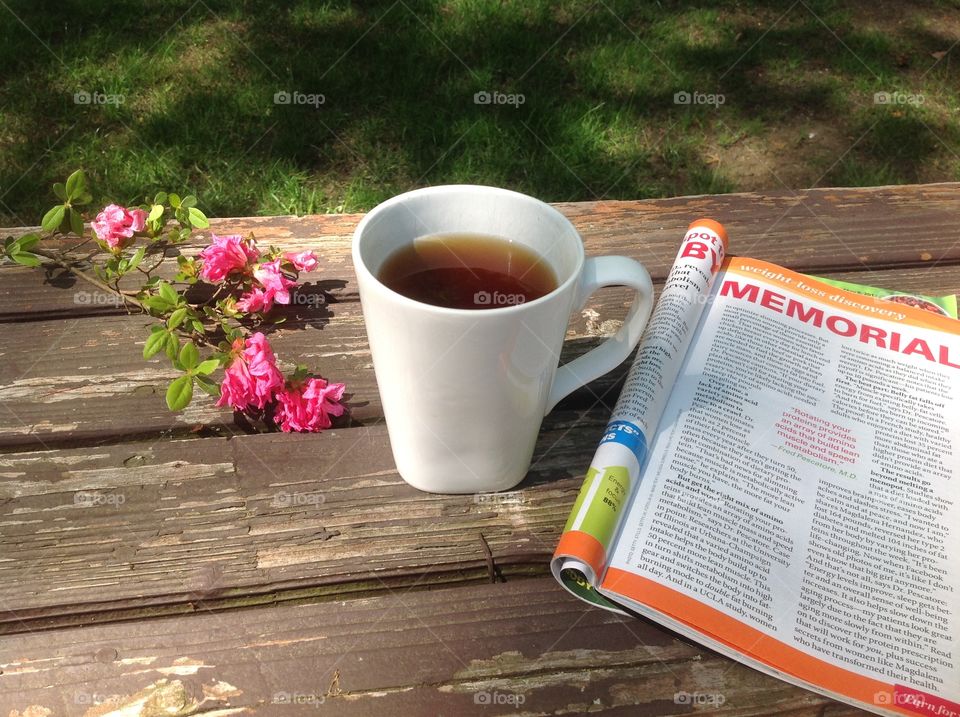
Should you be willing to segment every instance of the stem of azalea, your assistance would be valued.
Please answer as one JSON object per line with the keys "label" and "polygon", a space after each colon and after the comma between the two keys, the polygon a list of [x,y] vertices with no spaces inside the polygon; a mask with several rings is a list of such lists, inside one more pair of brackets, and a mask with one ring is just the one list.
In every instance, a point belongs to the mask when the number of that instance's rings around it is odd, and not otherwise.
{"label": "stem of azalea", "polygon": [[[34,247],[31,252],[47,259],[81,279],[105,292],[116,295],[127,304],[137,307],[143,313],[149,315],[149,309],[128,292],[111,286],[82,270],[76,267],[76,261],[70,261],[63,255]],[[207,338],[206,334],[199,335],[194,332],[180,330],[181,334],[203,346],[215,346],[213,342]],[[151,273],[162,262],[162,261],[150,269]],[[215,292],[219,294],[222,286]]]}
{"label": "stem of azalea", "polygon": [[138,268],[141,272],[146,274],[148,277],[163,263],[166,258],[165,254],[161,250],[160,260],[151,267],[145,270],[139,267]]}
{"label": "stem of azalea", "polygon": [[[81,247],[87,244],[92,240],[89,237],[84,239],[74,246],[72,247],[72,251],[76,251]],[[92,253],[91,256],[93,255]]]}
{"label": "stem of azalea", "polygon": [[220,284],[212,295],[206,300],[197,305],[198,308],[208,306],[214,304],[224,288],[225,284]]}
{"label": "stem of azalea", "polygon": [[148,309],[138,300],[131,296],[117,290],[93,276],[76,267],[73,263],[67,260],[62,256],[58,254],[37,248],[33,248],[31,252],[48,259],[60,267],[65,269],[86,282],[104,291],[118,296],[125,302],[140,309],[144,313],[149,313]]}

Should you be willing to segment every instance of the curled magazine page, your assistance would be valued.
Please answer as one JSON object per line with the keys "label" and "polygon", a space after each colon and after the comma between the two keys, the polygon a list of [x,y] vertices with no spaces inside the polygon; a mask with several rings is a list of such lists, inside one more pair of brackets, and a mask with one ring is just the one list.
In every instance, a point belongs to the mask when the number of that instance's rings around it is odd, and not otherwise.
{"label": "curled magazine page", "polygon": [[647,447],[659,421],[683,358],[725,255],[727,238],[723,226],[712,220],[701,218],[690,225],[638,349],[621,394],[588,470],[550,566],[556,578],[578,597],[610,609],[620,610],[595,590],[630,498],[647,457]]}
{"label": "curled magazine page", "polygon": [[956,319],[958,318],[958,304],[956,295],[934,296],[911,293],[821,277],[810,275],[810,278],[832,286],[868,296],[876,297],[893,304],[904,304]]}
{"label": "curled magazine page", "polygon": [[960,561],[957,528],[960,518],[960,322],[918,307],[855,294],[764,262],[733,257],[723,268],[680,372],[653,443],[648,468],[628,511],[600,592],[757,668],[879,713],[960,717],[960,600]]}

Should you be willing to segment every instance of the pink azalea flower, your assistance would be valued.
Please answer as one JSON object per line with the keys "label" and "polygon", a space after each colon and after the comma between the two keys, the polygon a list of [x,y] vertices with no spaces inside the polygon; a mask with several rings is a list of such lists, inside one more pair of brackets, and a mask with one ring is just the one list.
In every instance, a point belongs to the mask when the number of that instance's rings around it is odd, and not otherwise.
{"label": "pink azalea flower", "polygon": [[130,243],[135,233],[144,230],[147,214],[143,209],[130,209],[114,204],[109,204],[99,213],[92,224],[92,228],[99,239],[107,244],[112,250],[116,251],[123,248]]}
{"label": "pink azalea flower", "polygon": [[311,272],[316,269],[318,262],[314,252],[308,250],[297,253],[288,252],[284,254],[284,258],[293,264],[298,271]]}
{"label": "pink azalea flower", "polygon": [[200,253],[201,265],[199,275],[205,280],[215,283],[222,281],[229,274],[236,271],[243,272],[259,257],[260,253],[255,246],[238,235],[218,236],[211,233],[211,244]]}
{"label": "pink azalea flower", "polygon": [[340,403],[346,386],[341,383],[329,383],[321,378],[309,378],[300,386],[283,388],[277,394],[278,403],[275,412],[275,418],[284,432],[315,432],[324,430],[332,425],[331,416],[340,416],[346,411],[345,406]]}
{"label": "pink azalea flower", "polygon": [[283,274],[280,268],[280,258],[273,261],[261,263],[253,272],[255,278],[264,288],[264,301],[271,306],[275,302],[281,304],[289,304],[291,300],[289,289],[297,286],[296,282],[289,279]]}
{"label": "pink azalea flower", "polygon": [[240,299],[236,301],[235,308],[239,311],[246,313],[251,313],[259,311],[268,312],[272,306],[272,301],[268,304],[266,300],[266,296],[263,290],[255,287],[243,294]]}
{"label": "pink azalea flower", "polygon": [[249,407],[262,408],[276,397],[277,391],[283,388],[284,379],[276,364],[274,355],[268,342],[262,333],[258,332],[248,337],[242,345],[239,339],[235,344],[238,353],[226,369],[221,388],[221,395],[216,405],[221,406],[229,405],[236,410],[243,410]]}

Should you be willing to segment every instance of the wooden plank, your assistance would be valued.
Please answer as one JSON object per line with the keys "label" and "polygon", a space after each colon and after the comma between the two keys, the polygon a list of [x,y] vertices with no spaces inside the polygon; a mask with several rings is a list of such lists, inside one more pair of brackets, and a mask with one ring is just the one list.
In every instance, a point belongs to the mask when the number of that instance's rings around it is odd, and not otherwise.
{"label": "wooden plank", "polygon": [[[216,408],[215,401],[201,392],[186,410],[175,415],[167,410],[164,397],[167,385],[177,374],[163,354],[145,362],[141,353],[152,320],[142,316],[105,316],[101,317],[11,324],[5,326],[0,372],[0,446],[39,445],[47,447],[72,443],[169,434],[182,435],[201,426],[231,434],[234,430],[231,410]],[[270,336],[275,350],[291,369],[295,362],[305,363],[332,379],[347,381],[357,421],[381,415],[359,303],[351,302],[323,312],[316,319],[291,320],[290,327]]]}
{"label": "wooden plank", "polygon": [[487,496],[425,494],[410,487],[396,474],[383,425],[330,432],[311,437],[280,434],[186,441],[166,440],[91,448],[0,455],[0,612],[0,632],[17,632],[138,617],[308,598],[330,600],[402,586],[428,587],[459,582],[491,580],[483,541],[492,551],[497,575],[543,574],[607,418],[606,410],[590,413],[554,412],[541,434],[531,472],[517,491]]}
{"label": "wooden plank", "polygon": [[[718,716],[849,717],[864,713],[764,675],[681,640],[640,619],[625,618],[588,606],[568,595],[549,578],[415,593],[396,591],[381,596],[336,603],[283,606],[23,635],[0,642],[0,712],[13,715],[37,714],[62,716],[179,714],[234,715],[337,714],[463,715],[528,714],[674,715],[705,711]],[[696,695],[701,704],[688,704],[687,695]]]}
{"label": "wooden plank", "polygon": [[683,231],[692,219],[707,215],[723,223],[731,236],[731,253],[770,261],[803,272],[925,266],[934,262],[955,263],[960,259],[960,231],[954,219],[960,206],[960,183],[862,188],[836,188],[698,196],[628,202],[587,202],[558,205],[587,239],[592,251],[608,254],[614,247],[636,246],[636,257],[660,268],[657,259],[665,257],[667,270]]}
{"label": "wooden plank", "polygon": [[[0,448],[33,445],[51,447],[166,435],[184,436],[201,427],[208,432],[231,433],[236,431],[230,411],[216,408],[212,399],[200,394],[184,413],[171,414],[164,403],[165,387],[175,374],[164,356],[144,361],[141,354],[150,321],[144,317],[123,315],[12,323],[4,326],[0,358]],[[288,315],[290,321],[270,338],[281,359],[303,362],[335,380],[347,382],[355,419],[368,422],[382,415],[359,304],[351,300],[314,309],[299,307]],[[572,316],[563,361],[579,355],[618,329],[632,295],[624,289],[606,289],[594,296],[582,310]],[[960,272],[954,267],[939,267],[861,272],[828,272],[831,277],[932,294],[960,293]],[[566,408],[586,408],[596,404],[613,406],[629,364],[625,365],[574,394],[561,405]]]}
{"label": "wooden plank", "polygon": [[[164,355],[145,361],[141,353],[151,320],[140,316],[107,316],[7,324],[0,359],[0,447],[34,446],[53,447],[167,434],[180,436],[203,429],[230,434],[236,431],[230,410],[217,408],[213,399],[200,393],[186,410],[175,415],[167,409],[164,398],[167,384],[177,375]],[[355,421],[370,421],[382,416],[360,305],[356,301],[332,305],[324,318],[316,320],[292,319],[269,338],[279,358],[291,368],[295,362],[304,363],[330,379],[347,383],[352,416]],[[627,297],[621,293],[620,306],[613,306],[611,315],[596,301],[585,308],[572,324],[561,360],[565,362],[596,346],[598,336],[616,329],[599,318],[603,315],[625,316]],[[625,367],[581,390],[564,402],[564,407],[589,407],[602,397],[616,400],[610,389],[622,381]]]}
{"label": "wooden plank", "polygon": [[[664,279],[686,226],[698,216],[711,216],[725,223],[730,233],[734,253],[762,259],[807,272],[960,264],[960,230],[954,220],[960,210],[960,183],[943,184],[851,189],[820,189],[762,194],[749,193],[635,201],[612,201],[557,204],[582,233],[588,254],[625,254],[643,261],[654,278]],[[334,296],[351,297],[357,293],[350,255],[350,238],[362,214],[214,219],[211,230],[221,233],[254,234],[262,243],[289,250],[313,247],[320,255],[320,271],[307,277],[321,282]],[[117,308],[74,297],[88,288],[79,284],[58,293],[49,292],[39,279],[23,279],[29,270],[8,265],[0,267],[0,321],[39,317],[120,313]],[[185,247],[185,253],[196,254],[202,238]]]}
{"label": "wooden plank", "polygon": [[[123,315],[127,311],[115,303],[112,296],[82,280],[59,269],[48,275],[43,271],[4,263],[0,268],[0,322],[95,316]],[[301,275],[301,284],[295,297],[306,306],[326,300],[357,300],[357,294],[355,278],[350,259],[349,236],[330,236],[322,234],[305,240],[298,239],[288,240],[284,238],[285,226],[297,218],[281,217],[271,229],[269,244],[287,250],[315,249],[318,257],[318,270]],[[156,274],[171,281],[177,271],[175,261],[169,261]],[[200,249],[196,246],[182,246],[182,252],[188,256],[198,256]],[[125,288],[138,289],[136,276],[121,284]]]}

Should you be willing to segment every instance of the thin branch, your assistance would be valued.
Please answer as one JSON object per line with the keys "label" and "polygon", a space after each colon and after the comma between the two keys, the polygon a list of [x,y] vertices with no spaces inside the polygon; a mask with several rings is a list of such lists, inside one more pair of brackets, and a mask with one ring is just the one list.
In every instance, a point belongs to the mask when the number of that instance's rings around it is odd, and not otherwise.
{"label": "thin branch", "polygon": [[[70,248],[70,251],[77,251],[81,247],[93,240],[89,236],[80,242],[76,245]],[[98,252],[100,251],[98,248]]]}
{"label": "thin branch", "polygon": [[123,293],[119,293],[110,286],[84,271],[77,268],[74,264],[55,253],[40,249],[34,247],[31,252],[48,259],[63,268],[92,285],[111,294],[119,296],[121,300],[140,309],[143,313],[149,314],[147,307],[138,300]]}

